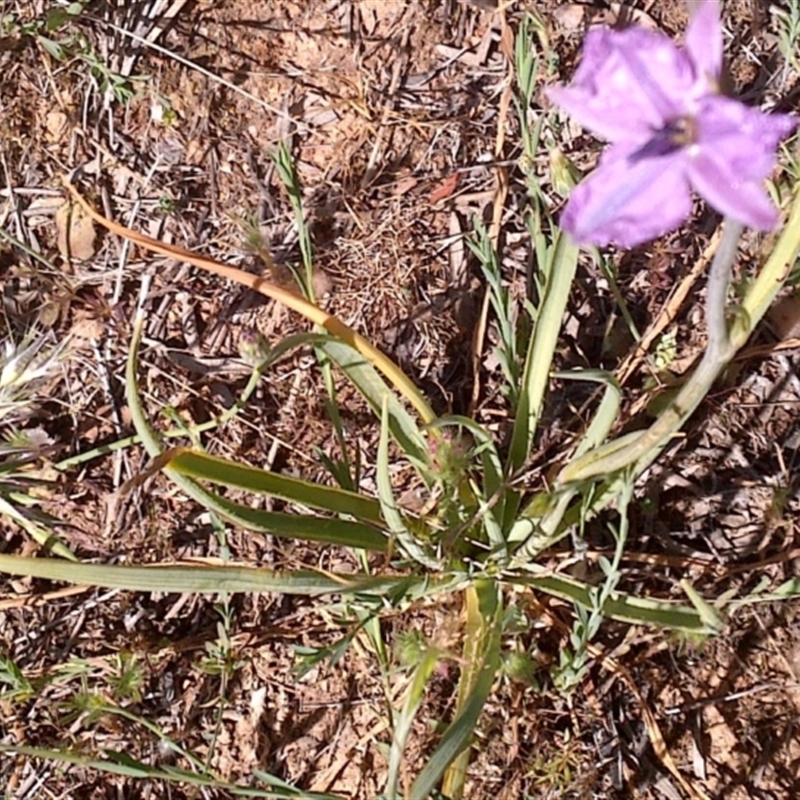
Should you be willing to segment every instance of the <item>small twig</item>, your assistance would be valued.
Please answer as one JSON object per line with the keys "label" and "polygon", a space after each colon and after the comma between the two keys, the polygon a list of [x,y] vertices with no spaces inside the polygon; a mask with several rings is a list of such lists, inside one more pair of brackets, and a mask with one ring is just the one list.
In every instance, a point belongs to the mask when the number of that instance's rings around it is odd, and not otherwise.
{"label": "small twig", "polygon": [[647,354],[650,347],[667,326],[674,322],[683,303],[719,246],[720,231],[711,240],[703,252],[700,258],[681,282],[671,292],[669,297],[657,317],[644,333],[641,340],[615,373],[620,385],[624,385],[634,373]]}
{"label": "small twig", "polygon": [[747,689],[720,696],[707,697],[690,703],[669,707],[663,710],[663,714],[672,716],[702,709],[708,706],[731,702],[766,691],[785,690],[795,690],[800,688],[800,684],[795,683],[786,685],[773,682],[767,682]]}

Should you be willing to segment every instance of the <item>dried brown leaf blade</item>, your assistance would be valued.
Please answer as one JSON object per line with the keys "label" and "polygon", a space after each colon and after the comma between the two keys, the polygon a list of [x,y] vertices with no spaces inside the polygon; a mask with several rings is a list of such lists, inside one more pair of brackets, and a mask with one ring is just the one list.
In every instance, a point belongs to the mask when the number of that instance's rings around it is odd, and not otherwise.
{"label": "dried brown leaf blade", "polygon": [[66,259],[88,260],[94,255],[95,251],[96,232],[94,222],[90,216],[79,206],[66,201],[56,212],[57,244],[60,254]]}

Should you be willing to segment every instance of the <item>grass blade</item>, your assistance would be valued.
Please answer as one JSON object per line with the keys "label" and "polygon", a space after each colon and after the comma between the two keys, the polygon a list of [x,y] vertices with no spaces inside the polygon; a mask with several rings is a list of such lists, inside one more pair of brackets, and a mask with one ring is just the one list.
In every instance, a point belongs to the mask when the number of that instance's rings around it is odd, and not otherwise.
{"label": "grass blade", "polygon": [[336,487],[330,487],[224,459],[194,450],[180,448],[170,452],[166,466],[184,476],[270,495],[287,501],[338,514],[347,514],[378,526],[383,524],[380,512],[380,503],[374,499]]}
{"label": "grass blade", "polygon": [[389,419],[388,402],[384,401],[384,406],[376,469],[376,479],[382,513],[391,534],[403,555],[433,570],[438,570],[440,566],[436,559],[426,553],[423,547],[417,542],[413,532],[407,526],[399,510],[394,496],[389,465]]}
{"label": "grass blade", "polygon": [[[577,267],[578,249],[568,236],[559,233],[552,254],[552,262],[547,267],[547,275],[542,299],[537,314],[524,365],[519,402],[512,435],[507,472],[510,476],[523,466],[528,459],[535,437],[545,393],[550,380],[551,367],[567,303]],[[505,511],[504,527],[508,528],[512,525],[522,497],[517,493],[509,493]]]}
{"label": "grass blade", "polygon": [[74,562],[53,558],[33,558],[0,554],[0,573],[92,586],[131,591],[176,593],[273,592],[296,595],[357,594],[391,595],[401,589],[405,595],[415,598],[457,588],[463,583],[463,576],[452,575],[410,577],[406,575],[379,577],[357,574],[337,574],[307,571],[277,572],[268,569],[224,562],[134,566],[130,565],[114,565]]}
{"label": "grass blade", "polygon": [[[375,528],[360,522],[319,517],[266,511],[236,503],[207,490],[192,479],[165,465],[164,473],[189,496],[206,508],[217,513],[223,518],[245,529],[281,536],[344,546],[369,549],[384,552],[388,545],[385,535]],[[170,453],[165,453],[157,436],[151,427],[145,415],[138,389],[138,350],[143,330],[144,319],[137,311],[126,370],[126,396],[134,426],[146,450],[159,466],[169,463]]]}
{"label": "grass blade", "polygon": [[439,653],[435,648],[428,647],[422,655],[420,662],[417,666],[402,709],[394,718],[394,731],[389,754],[388,774],[385,795],[387,800],[401,800],[398,790],[405,747],[411,728],[424,696],[425,688],[438,663]]}
{"label": "grass blade", "polygon": [[[605,616],[617,620],[635,624],[648,624],[689,633],[711,635],[720,632],[698,609],[669,602],[631,596],[614,590],[602,605],[602,611]],[[559,575],[524,576],[520,575],[505,575],[504,579],[510,582],[530,586],[553,596],[572,601],[588,609],[593,608],[592,599],[593,587],[571,578]]]}
{"label": "grass blade", "polygon": [[[368,359],[347,343],[330,338],[317,345],[346,375],[371,407],[378,419],[382,418],[385,403],[388,416],[387,422],[389,431],[404,453],[417,467],[424,467],[430,462],[425,438],[414,420],[394,393],[389,388]],[[434,421],[432,416],[427,422]]]}
{"label": "grass blade", "polygon": [[105,751],[106,758],[93,758],[82,753],[25,746],[17,746],[0,744],[0,753],[25,756],[42,759],[94,769],[107,774],[124,776],[147,781],[161,780],[166,782],[218,789],[238,797],[265,798],[269,800],[346,800],[341,796],[298,790],[276,779],[277,788],[265,789],[238,785],[219,780],[212,776],[195,773],[172,766],[155,767],[131,758],[128,754],[114,751]]}
{"label": "grass blade", "polygon": [[[462,752],[468,747],[478,721],[492,688],[501,662],[500,651],[502,606],[497,585],[494,581],[480,580],[467,589],[467,624],[465,652],[468,662],[459,685],[458,712],[444,733],[438,747],[410,789],[410,798],[426,798],[433,792],[444,773]],[[454,797],[460,796],[459,786],[463,786],[463,777],[455,775],[447,778],[447,784],[459,792]],[[459,773],[463,773],[463,765],[458,768]]]}
{"label": "grass blade", "polygon": [[601,401],[589,426],[581,438],[573,457],[577,457],[602,444],[616,421],[622,398],[621,387],[613,374],[603,370],[581,370],[556,373],[555,377],[568,380],[589,381],[603,384],[606,388]]}

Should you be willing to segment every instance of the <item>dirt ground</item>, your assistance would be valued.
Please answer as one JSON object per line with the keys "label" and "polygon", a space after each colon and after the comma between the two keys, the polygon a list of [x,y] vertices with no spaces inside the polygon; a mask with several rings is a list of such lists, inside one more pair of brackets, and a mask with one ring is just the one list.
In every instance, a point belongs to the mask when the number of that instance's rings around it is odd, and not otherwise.
{"label": "dirt ground", "polygon": [[[128,226],[254,271],[265,271],[260,245],[273,253],[272,280],[288,281],[301,253],[293,211],[271,155],[285,141],[294,157],[310,227],[318,294],[324,307],[373,340],[413,377],[439,413],[467,414],[502,433],[504,406],[490,355],[473,375],[472,338],[483,293],[480,271],[463,242],[476,216],[489,222],[502,186],[503,267],[510,286],[520,288],[530,247],[521,210],[525,192],[516,119],[509,103],[509,47],[524,12],[535,12],[547,26],[552,80],[570,80],[587,25],[631,17],[679,38],[687,23],[684,2],[578,3],[473,0],[300,0],[138,3],[92,2],[68,28],[87,38],[95,58],[126,79],[117,98],[91,59],[56,60],[32,31],[6,30],[0,36],[0,227],[52,262],[52,270],[4,237],[0,242],[0,281],[7,330],[37,324],[72,342],[72,354],[25,424],[48,436],[53,465],[133,433],[123,391],[124,368],[142,275],[152,275],[141,367],[142,389],[152,418],[201,424],[231,405],[249,376],[237,352],[243,332],[257,327],[272,341],[304,328],[296,318],[261,298],[92,230],[83,258],[64,258],[59,247],[60,176],[77,167],[97,206]],[[21,670],[33,690],[0,695],[0,744],[78,751],[90,759],[115,751],[159,769],[188,768],[187,753],[221,781],[249,786],[261,769],[304,789],[366,799],[379,797],[386,776],[387,700],[378,667],[358,637],[339,662],[303,660],[303,653],[341,642],[340,610],[302,599],[267,595],[214,598],[72,589],[39,580],[0,579],[0,654]],[[789,296],[696,415],[689,430],[645,477],[633,522],[633,552],[702,561],[691,576],[709,597],[781,584],[798,570],[796,457],[798,452],[797,303]],[[695,642],[608,622],[598,640],[632,675],[689,783],[718,800],[800,797],[800,604],[789,600],[743,606],[716,640]],[[547,676],[565,638],[550,616],[570,624],[569,608],[520,592],[515,607],[532,625],[521,639],[539,665],[531,681],[501,677],[478,728],[468,780],[468,798],[684,798],[651,745],[639,703],[619,676],[597,662],[574,694],[560,695]],[[80,558],[124,564],[231,555],[243,563],[332,569],[353,556],[230,529],[221,534],[208,516],[161,477],[120,498],[118,489],[148,465],[145,452],[129,446],[52,471],[44,508],[65,522],[58,531]],[[311,357],[280,361],[236,420],[202,442],[212,452],[307,478],[328,480],[315,449],[335,455],[339,447],[326,421],[323,383]],[[232,791],[100,771],[24,755],[0,755],[0,774],[8,798],[224,798]],[[731,0],[724,5],[731,81],[749,102],[796,111],[800,92],[796,73],[783,72],[767,3]],[[645,328],[701,254],[719,220],[701,207],[691,223],[652,246],[616,255],[618,283],[638,326]],[[629,349],[609,286],[587,260],[579,272],[560,353],[562,366],[618,367]],[[424,605],[386,625],[395,640],[416,629],[447,652],[458,653],[461,608],[454,602]],[[454,705],[455,670],[442,668],[428,692],[408,766],[418,771]],[[585,396],[554,393],[536,474],[543,475]],[[674,375],[704,347],[701,304],[695,293],[679,308]],[[670,596],[686,569],[666,565],[655,570],[630,558],[624,589]],[[342,385],[342,415],[372,464],[379,432],[362,401]],[[593,164],[601,146],[584,131],[565,125],[560,146],[583,169]],[[4,0],[0,13],[28,22],[45,18],[54,2]],[[11,523],[1,522],[0,551],[33,554],[38,548]],[[626,388],[631,424],[644,417],[647,375],[637,375]],[[747,269],[762,240],[751,236],[740,269]],[[160,7],[160,24],[146,18],[151,5]],[[3,667],[0,690],[17,680]],[[406,686],[398,668],[394,702]],[[536,111],[550,107],[539,91]]]}

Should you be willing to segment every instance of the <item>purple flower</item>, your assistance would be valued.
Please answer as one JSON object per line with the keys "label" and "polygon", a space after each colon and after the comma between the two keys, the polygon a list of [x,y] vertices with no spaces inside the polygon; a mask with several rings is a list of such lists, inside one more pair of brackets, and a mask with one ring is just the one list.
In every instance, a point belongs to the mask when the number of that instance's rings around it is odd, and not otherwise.
{"label": "purple flower", "polygon": [[720,213],[756,229],[771,229],[779,217],[762,184],[775,166],[777,143],[794,129],[798,120],[783,114],[764,114],[718,92],[722,65],[722,34],[718,0],[703,0],[690,22],[683,47],[676,46],[667,36],[638,27],[616,31],[605,28],[592,30],[586,36],[582,61],[570,86],[550,89],[550,97],[585,127],[611,142],[596,170],[573,190],[561,218],[561,225],[578,243],[604,245],[613,242],[629,248],[673,230],[690,215],[693,189]]}

